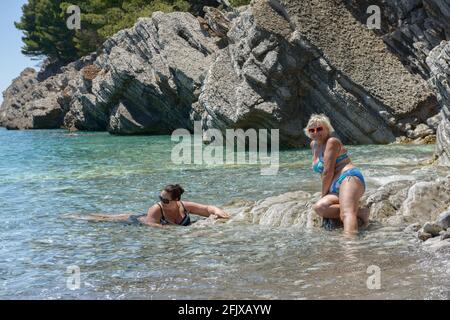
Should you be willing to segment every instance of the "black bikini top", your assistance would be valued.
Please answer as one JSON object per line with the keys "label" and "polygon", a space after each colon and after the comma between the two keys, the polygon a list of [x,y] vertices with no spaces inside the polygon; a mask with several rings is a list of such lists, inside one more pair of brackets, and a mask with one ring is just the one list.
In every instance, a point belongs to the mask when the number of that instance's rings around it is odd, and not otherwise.
{"label": "black bikini top", "polygon": [[[182,226],[189,226],[191,223],[189,213],[182,202],[180,200],[180,202],[183,207],[185,216],[183,218],[179,225]],[[163,225],[171,224],[171,222],[170,222],[165,219],[163,210],[162,206],[158,203],[157,203],[160,208],[161,214],[160,222],[162,226]]]}

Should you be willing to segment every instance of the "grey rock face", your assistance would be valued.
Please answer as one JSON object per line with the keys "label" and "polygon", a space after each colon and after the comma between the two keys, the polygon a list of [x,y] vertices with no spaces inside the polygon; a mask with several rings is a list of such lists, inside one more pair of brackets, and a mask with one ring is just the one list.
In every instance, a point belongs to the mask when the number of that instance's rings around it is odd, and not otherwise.
{"label": "grey rock face", "polygon": [[436,141],[437,139],[436,148],[436,155],[440,164],[450,166],[450,110],[448,106],[444,106],[441,111],[443,118],[437,130]]}
{"label": "grey rock face", "polygon": [[[395,134],[402,130],[395,126],[399,119],[414,114],[425,122],[429,115],[436,113],[437,104],[433,94],[419,77],[411,75],[396,57],[390,53],[382,41],[358,24],[345,7],[333,5],[326,1],[319,1],[319,5],[304,1],[269,1],[256,1],[234,21],[228,35],[230,46],[218,52],[218,57],[209,70],[199,101],[204,110],[203,118],[203,128],[276,128],[280,130],[281,144],[287,146],[298,146],[306,143],[302,130],[311,113],[323,112],[329,115],[339,136],[346,142],[357,143],[387,143],[395,140]],[[433,134],[432,130],[422,131],[418,134]],[[336,19],[336,10],[341,11],[340,19]],[[401,84],[396,80],[387,80],[402,78]],[[374,57],[370,62],[366,57]]]}
{"label": "grey rock face", "polygon": [[427,119],[427,125],[431,128],[436,132],[436,131],[438,127],[440,122],[441,122],[442,118],[440,113],[438,113],[438,114],[434,116]]}
{"label": "grey rock face", "polygon": [[423,223],[427,221],[434,221],[450,204],[450,176],[429,182],[421,181],[417,182],[408,189],[407,197],[403,202],[398,212],[406,222],[418,222]]}
{"label": "grey rock face", "polygon": [[277,28],[270,31],[260,28],[256,21],[255,12],[250,9],[241,14],[234,22],[228,36],[230,45],[219,52],[216,60],[210,68],[199,99],[200,106],[203,110],[202,120],[204,129],[217,128],[224,130],[228,128],[255,128],[280,129],[280,137],[282,145],[298,145],[302,143],[301,132],[304,115],[298,111],[299,79],[301,67],[313,59],[310,53],[306,57],[300,49],[291,50],[291,46],[284,36],[288,36],[293,31],[286,20],[275,12],[264,2],[259,2],[263,6],[260,10],[267,14],[264,18],[270,21],[274,21]]}
{"label": "grey rock face", "polygon": [[412,181],[395,181],[390,183],[389,183],[382,186],[378,189],[371,193],[365,194],[361,201],[366,207],[370,208],[370,214],[372,218],[384,222],[396,214],[407,197],[409,188],[415,183]]}
{"label": "grey rock face", "polygon": [[433,19],[434,24],[440,28],[445,34],[447,40],[450,40],[450,0],[424,0],[423,3],[425,9],[429,17]]}
{"label": "grey rock face", "polygon": [[408,68],[412,72],[419,74],[425,79],[429,78],[430,71],[429,67],[426,63],[426,58],[432,49],[438,45],[442,40],[450,40],[449,24],[450,18],[449,7],[450,9],[450,0],[378,0],[374,1],[370,0],[344,0],[346,6],[361,23],[365,24],[371,14],[367,14],[367,8],[372,5],[376,5],[380,7],[381,11],[381,29],[372,29],[376,34],[380,36],[389,47],[402,61]]}
{"label": "grey rock face", "polygon": [[105,110],[107,116],[105,126],[109,132],[117,134],[168,134],[178,128],[193,128],[191,118],[192,106],[197,101],[200,87],[211,60],[211,56],[217,49],[213,40],[201,29],[199,21],[193,16],[187,13],[176,13],[164,14],[158,11],[149,18],[141,18],[133,28],[121,31],[104,44],[104,53],[94,63],[102,72],[92,80],[92,84],[88,90],[75,91],[73,103],[76,107],[66,117],[66,126],[72,125],[80,129],[84,129],[87,114],[96,109]]}
{"label": "grey rock face", "polygon": [[48,58],[43,61],[43,62],[37,75],[37,78],[40,82],[45,80],[62,72],[61,68],[65,66],[65,65],[62,61],[52,60]]}
{"label": "grey rock face", "polygon": [[83,59],[63,68],[60,73],[41,82],[37,81],[35,76],[28,71],[7,90],[1,112],[1,124],[9,128],[23,129],[32,128],[57,128],[63,126],[75,130],[105,130],[119,134],[167,134],[178,128],[193,128],[191,117],[195,117],[192,106],[196,104],[202,83],[217,47],[213,38],[203,30],[197,18],[188,13],[166,13],[156,12],[149,18],[141,18],[133,28],[121,31],[105,42],[102,55]]}
{"label": "grey rock face", "polygon": [[223,12],[217,8],[211,7],[204,7],[205,14],[204,18],[206,21],[207,25],[217,36],[221,38],[225,38],[231,26],[231,20],[238,15],[234,12]]}
{"label": "grey rock face", "polygon": [[[8,88],[3,94],[4,100],[0,109],[0,125],[8,128],[12,128],[14,127],[13,123],[18,123],[21,119],[24,123],[25,121],[22,116],[23,112],[22,105],[28,101],[27,97],[24,97],[24,93],[28,91],[28,88],[34,86],[37,82],[37,78],[35,70],[31,68],[27,68],[22,72],[18,78],[14,79],[12,83]],[[28,126],[32,126],[32,121],[28,119]],[[23,126],[25,128],[25,122]]]}
{"label": "grey rock face", "polygon": [[427,63],[431,70],[431,77],[429,81],[430,85],[434,88],[437,93],[438,100],[442,107],[440,115],[440,121],[437,129],[436,138],[436,155],[440,164],[450,166],[450,41],[442,41],[442,43],[431,51],[427,59]]}
{"label": "grey rock face", "polygon": [[70,107],[70,91],[67,90],[70,82],[79,81],[81,74],[81,69],[88,64],[92,63],[93,56],[89,56],[70,64],[62,68],[60,73],[50,77],[39,83],[37,73],[32,69],[26,69],[21,74],[4,93],[4,100],[0,109],[0,125],[10,129],[49,129],[62,127],[64,116]]}

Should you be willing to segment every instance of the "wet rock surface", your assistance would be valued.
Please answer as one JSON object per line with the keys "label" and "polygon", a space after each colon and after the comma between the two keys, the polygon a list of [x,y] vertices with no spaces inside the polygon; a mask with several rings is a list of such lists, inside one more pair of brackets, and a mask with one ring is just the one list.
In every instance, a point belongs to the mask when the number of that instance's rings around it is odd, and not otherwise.
{"label": "wet rock surface", "polygon": [[[413,235],[431,250],[438,250],[449,247],[450,229],[448,225],[450,221],[450,175],[433,181],[395,181],[384,185],[374,190],[369,190],[363,197],[360,203],[361,207],[370,209],[370,222],[367,230],[381,226],[398,230],[403,230],[404,234]],[[327,230],[334,230],[342,228],[342,224],[339,220],[331,219],[323,219],[316,214],[311,207],[321,198],[319,193],[313,194],[301,191],[295,191],[264,199],[256,202],[232,203],[225,206],[226,210],[233,213],[233,219],[244,221],[251,223],[276,227],[297,228],[308,230],[323,228]]]}

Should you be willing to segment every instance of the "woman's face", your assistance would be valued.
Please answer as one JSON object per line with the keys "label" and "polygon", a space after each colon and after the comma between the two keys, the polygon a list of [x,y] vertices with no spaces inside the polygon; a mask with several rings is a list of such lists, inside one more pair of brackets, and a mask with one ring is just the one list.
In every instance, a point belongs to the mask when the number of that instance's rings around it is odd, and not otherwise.
{"label": "woman's face", "polygon": [[170,193],[164,190],[160,192],[160,200],[164,207],[165,206],[169,206],[174,203],[174,202]]}
{"label": "woman's face", "polygon": [[319,122],[311,124],[308,128],[308,132],[312,140],[322,140],[327,137],[329,133],[328,130],[327,126],[320,122]]}

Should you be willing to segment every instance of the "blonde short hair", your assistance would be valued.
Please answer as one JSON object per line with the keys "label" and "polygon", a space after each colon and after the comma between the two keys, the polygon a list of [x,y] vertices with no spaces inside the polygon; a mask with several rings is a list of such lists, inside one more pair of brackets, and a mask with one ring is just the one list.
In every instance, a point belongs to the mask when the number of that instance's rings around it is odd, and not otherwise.
{"label": "blonde short hair", "polygon": [[311,138],[310,133],[309,135],[308,129],[314,124],[319,124],[319,123],[326,127],[328,130],[330,135],[334,134],[335,131],[330,122],[330,119],[324,114],[312,114],[305,129],[304,128],[305,135],[309,138]]}

